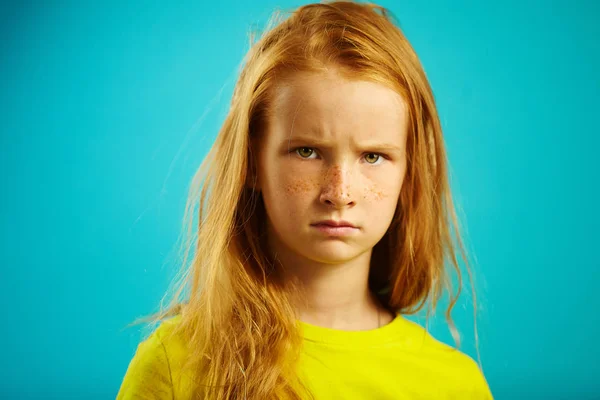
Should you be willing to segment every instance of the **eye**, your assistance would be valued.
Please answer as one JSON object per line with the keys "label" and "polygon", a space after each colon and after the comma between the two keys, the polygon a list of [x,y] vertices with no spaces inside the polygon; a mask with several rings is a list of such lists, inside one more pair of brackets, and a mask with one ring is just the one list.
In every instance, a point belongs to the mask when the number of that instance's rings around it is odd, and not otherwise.
{"label": "eye", "polygon": [[301,158],[309,158],[315,153],[314,149],[313,149],[309,147],[301,147],[294,150]]}
{"label": "eye", "polygon": [[376,153],[369,153],[365,155],[365,160],[370,164],[378,164],[378,163],[382,158],[382,156],[380,154]]}

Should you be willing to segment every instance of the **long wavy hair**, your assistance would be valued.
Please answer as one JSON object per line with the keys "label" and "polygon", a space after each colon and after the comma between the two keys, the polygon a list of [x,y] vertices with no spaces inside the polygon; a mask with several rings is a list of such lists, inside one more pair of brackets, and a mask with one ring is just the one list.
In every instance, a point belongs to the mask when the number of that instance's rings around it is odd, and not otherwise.
{"label": "long wavy hair", "polygon": [[[402,314],[415,314],[427,304],[432,311],[446,292],[450,296],[445,314],[455,341],[460,340],[450,314],[461,292],[462,278],[458,255],[464,260],[471,282],[474,310],[476,302],[472,278],[450,192],[446,152],[433,94],[417,55],[388,10],[373,4],[340,1],[301,6],[286,17],[277,12],[262,35],[254,41],[243,62],[227,116],[212,147],[193,180],[185,214],[186,227],[182,271],[170,291],[170,302],[163,301],[159,312],[150,317],[155,323],[175,314],[181,315],[175,333],[184,335],[188,348],[187,370],[195,377],[197,397],[207,399],[301,399],[306,386],[295,379],[294,366],[302,344],[290,296],[291,286],[282,280],[266,247],[265,232],[265,211],[261,196],[249,183],[256,179],[255,140],[264,129],[272,108],[275,88],[293,73],[322,71],[333,66],[351,79],[368,80],[386,85],[401,94],[408,106],[407,171],[394,218],[386,234],[373,250],[369,286],[386,308]],[[453,290],[451,271],[456,273],[458,286]],[[194,222],[198,224],[197,234],[192,230]]]}

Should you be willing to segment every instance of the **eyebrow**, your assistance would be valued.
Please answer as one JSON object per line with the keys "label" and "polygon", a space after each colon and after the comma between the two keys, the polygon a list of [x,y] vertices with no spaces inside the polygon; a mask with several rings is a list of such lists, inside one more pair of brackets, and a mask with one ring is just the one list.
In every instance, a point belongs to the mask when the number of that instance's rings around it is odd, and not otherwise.
{"label": "eyebrow", "polygon": [[[312,137],[296,137],[284,140],[283,140],[281,144],[283,146],[295,147],[300,146],[314,147],[326,149],[331,149],[334,144],[330,141],[325,141],[321,139]],[[372,150],[377,152],[394,151],[401,152],[403,151],[403,147],[396,144],[388,143],[377,141],[370,141],[357,146],[355,143],[355,147]]]}

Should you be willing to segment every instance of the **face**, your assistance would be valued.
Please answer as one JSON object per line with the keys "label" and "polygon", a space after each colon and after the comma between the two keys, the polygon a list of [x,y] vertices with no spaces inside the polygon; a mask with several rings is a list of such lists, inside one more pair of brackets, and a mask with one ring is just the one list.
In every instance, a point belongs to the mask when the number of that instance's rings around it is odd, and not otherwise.
{"label": "face", "polygon": [[325,263],[342,263],[370,253],[377,242],[383,237],[393,218],[406,170],[406,156],[407,114],[405,102],[398,93],[380,84],[366,81],[348,80],[333,71],[325,73],[299,73],[276,91],[267,130],[260,140],[258,160],[258,188],[262,193],[266,210],[271,251],[301,260]]}

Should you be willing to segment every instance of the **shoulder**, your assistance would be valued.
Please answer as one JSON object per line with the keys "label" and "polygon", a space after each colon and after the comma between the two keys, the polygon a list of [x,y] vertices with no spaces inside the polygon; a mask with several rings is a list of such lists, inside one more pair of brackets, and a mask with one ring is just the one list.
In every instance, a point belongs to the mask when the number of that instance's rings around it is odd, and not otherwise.
{"label": "shoulder", "polygon": [[404,318],[405,323],[405,327],[413,338],[411,347],[418,351],[419,355],[431,365],[435,365],[437,372],[442,375],[449,377],[464,390],[474,397],[468,397],[487,400],[493,398],[484,374],[479,365],[472,357],[456,348],[442,342],[429,333],[426,329],[417,323]]}
{"label": "shoulder", "polygon": [[183,356],[183,349],[184,343],[174,335],[179,318],[178,316],[162,322],[146,339],[139,343],[134,355],[129,364],[116,399],[147,398],[155,399],[172,398],[174,391],[173,376]]}

